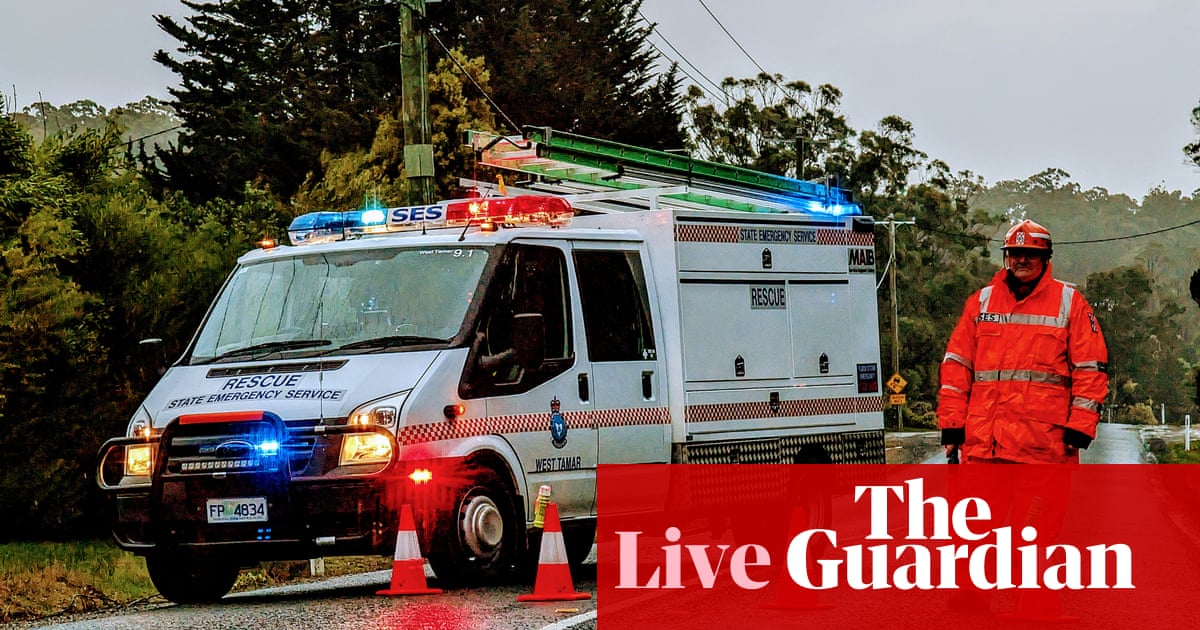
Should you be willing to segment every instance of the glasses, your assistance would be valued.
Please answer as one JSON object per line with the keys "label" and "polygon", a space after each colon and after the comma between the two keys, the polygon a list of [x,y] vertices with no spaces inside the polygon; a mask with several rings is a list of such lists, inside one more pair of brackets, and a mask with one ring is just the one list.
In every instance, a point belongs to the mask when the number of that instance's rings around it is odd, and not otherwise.
{"label": "glasses", "polygon": [[1005,256],[1015,259],[1040,259],[1043,255],[1040,251],[1026,250],[1009,250],[1005,252]]}

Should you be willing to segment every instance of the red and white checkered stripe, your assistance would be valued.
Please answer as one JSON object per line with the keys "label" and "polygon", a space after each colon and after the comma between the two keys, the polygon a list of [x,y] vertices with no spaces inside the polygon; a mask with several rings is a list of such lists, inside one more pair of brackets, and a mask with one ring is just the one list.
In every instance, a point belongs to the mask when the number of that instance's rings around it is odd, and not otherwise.
{"label": "red and white checkered stripe", "polygon": [[701,225],[677,224],[675,228],[675,241],[680,242],[703,242],[726,243],[739,243],[739,230],[736,226],[720,225]]}
{"label": "red and white checkered stripe", "polygon": [[662,425],[670,423],[669,409],[665,407],[639,408],[608,410],[599,410],[595,412],[597,428],[606,428],[647,425]]}
{"label": "red and white checkered stripe", "polygon": [[[446,421],[401,427],[396,440],[402,445],[408,445],[454,439],[460,439],[484,435],[549,431],[551,413],[547,412],[542,413],[509,415],[479,418],[458,418],[452,422]],[[594,413],[598,428],[670,424],[669,410],[664,407],[601,410]],[[563,412],[563,416],[569,427],[580,427],[591,426],[586,412]]]}
{"label": "red and white checkered stripe", "polygon": [[882,396],[852,397],[787,401],[781,401],[777,412],[773,411],[769,402],[749,402],[699,405],[688,406],[685,410],[685,418],[687,422],[704,422],[759,419],[764,418],[829,415],[862,412],[883,411]]}
{"label": "red and white checkered stripe", "polygon": [[[701,225],[681,224],[675,226],[675,241],[680,242],[723,243],[740,243],[740,230],[737,226],[723,225]],[[839,245],[874,246],[874,234],[867,232],[854,232],[846,230],[821,228],[816,230],[816,245]],[[803,245],[814,244],[809,242],[779,243]]]}

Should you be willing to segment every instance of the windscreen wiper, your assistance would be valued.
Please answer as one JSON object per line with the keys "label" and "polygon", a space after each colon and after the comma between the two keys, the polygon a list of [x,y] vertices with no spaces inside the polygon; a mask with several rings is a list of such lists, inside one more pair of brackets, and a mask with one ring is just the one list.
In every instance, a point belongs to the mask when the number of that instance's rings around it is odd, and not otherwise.
{"label": "windscreen wiper", "polygon": [[448,343],[449,339],[438,338],[415,335],[393,335],[352,342],[341,346],[335,350],[374,349],[381,349],[391,347],[411,345],[440,344]]}
{"label": "windscreen wiper", "polygon": [[209,363],[216,362],[220,360],[245,355],[249,355],[322,346],[330,345],[332,342],[328,340],[308,339],[300,340],[291,340],[266,342],[232,350],[213,357],[205,362]]}

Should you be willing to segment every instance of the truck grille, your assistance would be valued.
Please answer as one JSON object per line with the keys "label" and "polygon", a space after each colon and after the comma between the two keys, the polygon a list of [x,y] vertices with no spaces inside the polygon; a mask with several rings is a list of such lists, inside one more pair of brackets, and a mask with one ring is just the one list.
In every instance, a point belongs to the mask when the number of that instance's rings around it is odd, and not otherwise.
{"label": "truck grille", "polygon": [[318,420],[287,421],[282,436],[274,423],[266,420],[220,422],[179,426],[165,439],[165,470],[167,475],[256,472],[276,472],[286,463],[291,474],[297,473],[306,467],[312,455],[316,437],[309,429],[318,424]]}

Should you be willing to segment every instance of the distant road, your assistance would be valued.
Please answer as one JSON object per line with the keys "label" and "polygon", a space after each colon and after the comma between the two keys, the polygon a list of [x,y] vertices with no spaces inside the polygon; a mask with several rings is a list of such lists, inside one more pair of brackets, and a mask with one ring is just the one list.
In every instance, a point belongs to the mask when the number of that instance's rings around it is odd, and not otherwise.
{"label": "distant road", "polygon": [[[1131,464],[1144,463],[1143,450],[1136,426],[1121,424],[1101,423],[1097,429],[1097,437],[1088,449],[1082,452],[1081,462],[1092,464]],[[928,464],[946,464],[946,456],[940,453],[922,462]]]}

